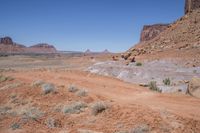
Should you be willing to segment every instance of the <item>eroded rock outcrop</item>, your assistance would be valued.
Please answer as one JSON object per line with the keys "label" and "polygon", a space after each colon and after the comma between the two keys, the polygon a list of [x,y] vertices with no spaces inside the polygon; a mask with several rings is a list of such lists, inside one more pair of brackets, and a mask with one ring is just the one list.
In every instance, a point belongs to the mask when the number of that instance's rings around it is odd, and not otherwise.
{"label": "eroded rock outcrop", "polygon": [[9,54],[18,53],[53,53],[57,52],[56,48],[52,45],[47,44],[45,43],[34,45],[30,47],[27,47],[23,45],[15,43],[16,42],[13,42],[11,37],[5,37],[0,39],[0,53],[11,53]]}
{"label": "eroded rock outcrop", "polygon": [[200,98],[200,78],[193,78],[190,82],[188,88],[188,93],[193,96],[199,98]]}
{"label": "eroded rock outcrop", "polygon": [[13,44],[13,42],[11,38],[9,37],[4,37],[0,39],[0,43],[3,44]]}
{"label": "eroded rock outcrop", "polygon": [[200,0],[185,0],[185,14],[186,14],[192,11],[193,10],[200,8]]}
{"label": "eroded rock outcrop", "polygon": [[55,47],[52,45],[51,45],[44,43],[40,43],[42,44],[37,44],[29,47],[28,50],[30,52],[36,53],[34,52],[41,53],[55,53],[57,51]]}
{"label": "eroded rock outcrop", "polygon": [[147,41],[148,41],[154,38],[160,34],[160,33],[168,28],[169,24],[157,24],[153,25],[146,25],[144,26],[142,31],[141,34],[140,38],[140,42]]}

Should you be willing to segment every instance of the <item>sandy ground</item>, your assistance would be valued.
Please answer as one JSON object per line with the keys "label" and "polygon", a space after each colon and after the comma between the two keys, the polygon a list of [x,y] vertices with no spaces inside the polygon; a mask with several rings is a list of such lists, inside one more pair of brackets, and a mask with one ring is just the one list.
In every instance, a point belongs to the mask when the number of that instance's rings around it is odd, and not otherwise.
{"label": "sandy ground", "polygon": [[[76,67],[81,69],[69,69],[53,68],[44,67],[35,69],[31,68],[27,69],[12,68],[11,70],[2,70],[1,74],[12,77],[15,79],[6,81],[0,83],[0,132],[5,133],[15,132],[18,133],[29,133],[39,132],[43,133],[47,132],[72,133],[93,133],[97,132],[110,133],[128,133],[132,130],[143,130],[147,132],[160,133],[164,132],[185,133],[198,133],[200,130],[200,99],[197,99],[190,96],[177,93],[171,94],[162,94],[157,92],[153,92],[136,84],[130,84],[115,78],[102,76],[83,71],[82,68],[86,68],[88,65]],[[81,101],[86,103],[87,107],[78,114],[65,114],[62,110],[65,106],[77,101]],[[42,80],[48,83],[52,83],[57,87],[56,91],[45,95],[42,91],[41,86],[32,86],[33,81],[37,80]],[[92,115],[92,105],[98,101],[103,101],[108,106],[107,109],[97,115]],[[84,88],[89,92],[85,97],[79,96],[75,93],[69,92],[67,88],[71,83],[80,89]],[[53,119],[55,124],[54,128],[49,127],[46,122],[49,118]],[[24,114],[30,113],[39,115],[33,119],[32,117],[24,118]],[[75,62],[76,66],[80,65],[79,60],[83,62],[84,57],[82,60],[78,59],[76,60],[72,59],[70,63]],[[88,60],[94,61],[94,58],[89,57],[84,60],[87,65]],[[35,112],[30,111],[34,107]]]}

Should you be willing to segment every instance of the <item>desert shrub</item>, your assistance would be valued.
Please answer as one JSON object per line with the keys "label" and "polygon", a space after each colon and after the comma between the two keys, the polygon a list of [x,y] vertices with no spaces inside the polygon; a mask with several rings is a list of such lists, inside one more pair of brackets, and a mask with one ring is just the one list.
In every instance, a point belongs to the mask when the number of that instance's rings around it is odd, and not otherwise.
{"label": "desert shrub", "polygon": [[37,108],[33,107],[30,108],[26,110],[24,110],[23,115],[23,119],[29,119],[37,121],[37,119],[38,119],[44,115],[44,113]]}
{"label": "desert shrub", "polygon": [[102,112],[106,110],[108,107],[105,103],[101,101],[102,102],[98,102],[94,103],[91,107],[93,116],[94,115],[97,115]]}
{"label": "desert shrub", "polygon": [[71,84],[68,88],[68,91],[71,92],[77,92],[78,90],[78,88],[76,86],[72,85]]}
{"label": "desert shrub", "polygon": [[54,90],[56,89],[54,85],[49,83],[46,83],[42,85],[42,89],[45,95],[46,94],[56,91]]}
{"label": "desert shrub", "polygon": [[151,81],[149,84],[149,89],[155,91],[161,92],[161,91],[158,87],[156,83],[156,81]]}
{"label": "desert shrub", "polygon": [[42,80],[35,80],[37,81],[33,81],[32,86],[34,87],[38,87],[44,84],[45,82]]}
{"label": "desert shrub", "polygon": [[88,91],[84,89],[80,89],[82,90],[77,91],[76,95],[80,97],[88,96],[87,95]]}
{"label": "desert shrub", "polygon": [[10,126],[12,129],[13,130],[19,129],[20,128],[20,124],[19,123],[15,123]]}
{"label": "desert shrub", "polygon": [[172,83],[171,82],[169,78],[167,78],[163,80],[163,83],[168,86]]}
{"label": "desert shrub", "polygon": [[14,78],[9,76],[0,75],[0,82],[10,81],[14,80]]}
{"label": "desert shrub", "polygon": [[136,65],[137,66],[142,66],[142,63],[141,62],[137,62]]}
{"label": "desert shrub", "polygon": [[61,127],[61,125],[60,121],[57,120],[53,118],[48,118],[45,122],[45,126],[46,124],[48,128],[50,128]]}
{"label": "desert shrub", "polygon": [[129,131],[131,132],[128,133],[148,133],[149,131],[149,126],[145,124],[143,125],[141,125]]}
{"label": "desert shrub", "polygon": [[69,114],[74,114],[82,112],[87,106],[87,104],[83,102],[76,102],[69,105],[65,106],[64,105],[63,112]]}
{"label": "desert shrub", "polygon": [[193,70],[193,73],[196,74],[197,72],[197,70]]}

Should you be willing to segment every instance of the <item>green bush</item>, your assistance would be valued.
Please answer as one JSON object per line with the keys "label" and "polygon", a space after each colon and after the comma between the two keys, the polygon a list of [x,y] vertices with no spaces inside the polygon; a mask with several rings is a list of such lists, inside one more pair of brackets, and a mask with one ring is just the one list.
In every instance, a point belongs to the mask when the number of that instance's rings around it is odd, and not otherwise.
{"label": "green bush", "polygon": [[76,114],[82,112],[84,108],[85,109],[87,107],[86,103],[82,102],[76,102],[74,103],[73,103],[64,107],[63,110],[64,113],[71,114]]}
{"label": "green bush", "polygon": [[168,86],[171,85],[171,82],[169,78],[167,78],[163,80],[163,83]]}
{"label": "green bush", "polygon": [[55,91],[56,89],[54,85],[49,83],[46,83],[42,85],[42,89],[45,95],[46,94],[47,94]]}
{"label": "green bush", "polygon": [[149,89],[154,91],[161,92],[161,91],[158,87],[156,81],[151,81],[149,84]]}
{"label": "green bush", "polygon": [[12,130],[15,130],[20,128],[20,124],[19,123],[15,123],[11,125]]}
{"label": "green bush", "polygon": [[137,66],[142,66],[142,63],[141,62],[137,62],[136,65]]}
{"label": "green bush", "polygon": [[92,110],[92,114],[95,115],[96,115],[106,110],[108,107],[105,103],[101,101],[102,102],[97,102],[95,103],[91,106]]}
{"label": "green bush", "polygon": [[72,85],[71,84],[68,88],[69,93],[70,92],[74,92],[73,93],[78,91],[78,88],[76,86]]}
{"label": "green bush", "polygon": [[84,89],[79,89],[81,90],[77,91],[76,95],[80,97],[84,97],[87,96],[88,92],[88,91]]}

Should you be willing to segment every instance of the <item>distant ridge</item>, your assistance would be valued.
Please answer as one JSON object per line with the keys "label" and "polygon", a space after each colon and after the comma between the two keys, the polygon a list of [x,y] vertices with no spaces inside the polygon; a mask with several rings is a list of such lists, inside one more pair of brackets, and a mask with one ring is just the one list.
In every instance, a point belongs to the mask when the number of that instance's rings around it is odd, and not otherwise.
{"label": "distant ridge", "polygon": [[4,38],[0,38],[0,53],[55,53],[57,52],[56,48],[52,45],[50,45],[46,43],[42,43],[38,44],[28,47],[27,47],[24,45],[13,42],[12,38],[10,37],[2,37]]}

